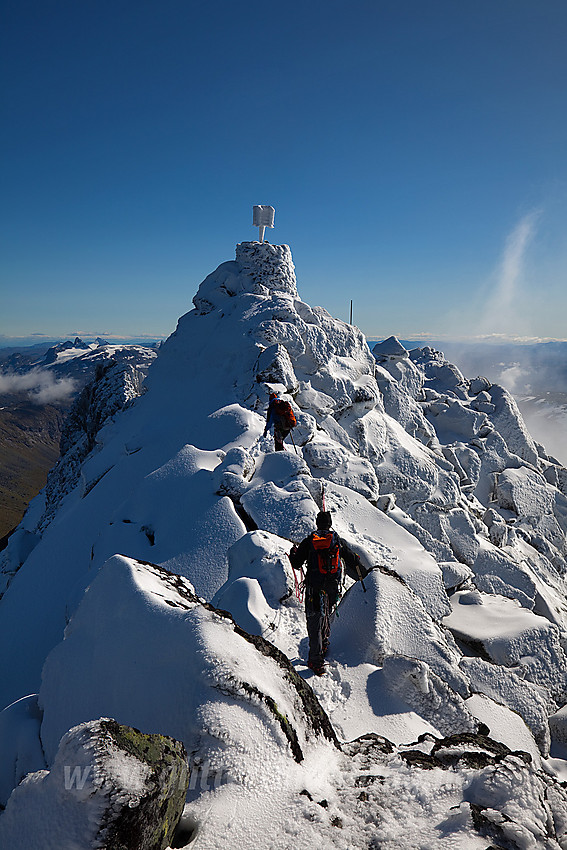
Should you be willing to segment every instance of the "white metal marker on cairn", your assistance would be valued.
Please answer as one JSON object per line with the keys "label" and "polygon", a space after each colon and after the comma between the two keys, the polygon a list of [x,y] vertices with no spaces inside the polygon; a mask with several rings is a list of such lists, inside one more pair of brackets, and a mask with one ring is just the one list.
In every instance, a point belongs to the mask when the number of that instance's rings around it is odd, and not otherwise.
{"label": "white metal marker on cairn", "polygon": [[275,209],[271,206],[265,205],[253,205],[253,225],[259,228],[259,242],[263,244],[265,228],[268,227],[274,228]]}

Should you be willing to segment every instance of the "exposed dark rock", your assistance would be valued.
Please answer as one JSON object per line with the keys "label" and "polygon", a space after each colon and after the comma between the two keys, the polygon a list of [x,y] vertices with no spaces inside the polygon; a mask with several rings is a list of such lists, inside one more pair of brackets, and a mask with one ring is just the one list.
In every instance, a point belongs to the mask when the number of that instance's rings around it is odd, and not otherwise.
{"label": "exposed dark rock", "polygon": [[163,850],[170,845],[184,807],[189,781],[189,771],[186,752],[182,742],[161,734],[145,734],[134,728],[118,724],[114,719],[103,718],[74,726],[61,738],[55,758],[49,770],[40,770],[28,776],[34,777],[22,794],[22,783],[13,790],[0,821],[0,847],[5,848],[28,848],[45,846],[72,848],[96,847],[100,850]]}
{"label": "exposed dark rock", "polygon": [[163,735],[146,735],[130,727],[119,725],[115,720],[101,720],[98,724],[103,735],[107,735],[118,749],[135,758],[150,769],[146,783],[147,791],[136,806],[126,804],[117,809],[115,801],[108,810],[99,833],[103,848],[110,850],[162,850],[169,846],[182,813],[189,782],[189,774],[185,749],[181,743]]}
{"label": "exposed dark rock", "polygon": [[377,782],[383,782],[385,778],[384,776],[372,774],[362,774],[357,776],[355,780],[355,787],[367,787]]}
{"label": "exposed dark rock", "polygon": [[343,744],[342,748],[345,753],[350,756],[361,755],[371,757],[375,754],[388,755],[394,752],[395,748],[393,744],[387,739],[381,736],[376,733],[370,732],[350,742]]}
{"label": "exposed dark rock", "polygon": [[490,764],[498,764],[509,755],[513,755],[521,759],[527,764],[531,764],[531,755],[522,751],[513,751],[504,744],[478,733],[461,733],[436,741],[431,751],[431,755],[444,765],[450,767],[459,764],[477,769],[481,769]]}
{"label": "exposed dark rock", "polygon": [[[470,802],[471,813],[473,824],[479,834],[491,840],[496,839],[499,843],[495,844],[491,844],[487,850],[519,850],[519,845],[515,842],[507,839],[499,825],[491,820],[483,814],[483,808]],[[511,822],[507,816],[501,813],[502,820],[506,822]]]}
{"label": "exposed dark rock", "polygon": [[425,769],[444,768],[447,766],[434,756],[423,752],[419,750],[407,750],[400,752],[400,757],[406,761],[408,765],[420,767]]}

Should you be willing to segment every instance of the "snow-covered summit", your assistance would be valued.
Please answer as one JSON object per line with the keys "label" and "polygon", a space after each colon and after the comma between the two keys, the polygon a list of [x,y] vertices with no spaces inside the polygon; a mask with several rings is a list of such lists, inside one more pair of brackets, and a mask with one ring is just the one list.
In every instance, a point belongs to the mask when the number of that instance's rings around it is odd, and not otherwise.
{"label": "snow-covered summit", "polygon": [[[38,734],[51,758],[65,727],[114,714],[121,724],[164,724],[159,732],[182,737],[188,752],[197,751],[209,733],[237,757],[239,775],[222,795],[224,807],[241,804],[272,747],[285,749],[284,718],[271,710],[277,694],[290,693],[278,680],[284,667],[247,662],[250,678],[243,680],[238,651],[227,650],[222,661],[222,615],[199,607],[198,598],[230,612],[239,628],[273,643],[302,677],[307,679],[341,742],[374,733],[403,748],[422,736],[479,735],[488,726],[498,745],[529,754],[533,770],[562,771],[564,762],[549,760],[551,724],[556,746],[567,727],[560,709],[567,702],[565,576],[567,568],[567,472],[531,438],[509,393],[481,378],[470,380],[433,348],[406,351],[393,337],[373,356],[361,331],[300,300],[289,247],[246,241],[200,285],[191,309],[160,349],[142,388],[120,405],[108,404],[103,380],[94,387],[82,420],[90,434],[70,432],[69,448],[82,447],[74,463],[55,470],[49,488],[35,500],[1,558],[5,590],[0,602],[0,655],[3,665],[2,704],[12,703],[0,728],[12,729],[31,715],[29,752],[40,753]],[[310,532],[324,497],[335,527],[373,571],[365,584],[347,589],[333,633],[329,675],[314,682],[304,665],[306,632],[287,556],[291,545]],[[158,657],[167,634],[173,657],[184,658],[198,687],[195,715],[188,724],[175,681],[166,707],[161,705],[170,670],[155,693],[125,652],[97,647],[97,630],[117,602],[129,618],[112,620],[113,642],[140,640],[136,622],[147,619],[148,658]],[[298,423],[287,452],[275,453],[271,436],[263,437],[268,396],[275,389],[293,404]],[[464,811],[454,830],[462,847],[480,847],[467,800],[521,822],[521,814],[485,790],[466,795],[467,776],[459,774]],[[240,686],[271,713],[269,743],[254,744],[254,726],[246,718],[251,706],[235,708]],[[75,681],[93,660],[93,648],[101,650],[100,669],[117,685],[104,691],[84,677],[81,689],[66,688],[63,709],[56,682]],[[338,780],[316,763],[326,755],[314,747],[308,775],[293,773],[294,781],[327,794]],[[232,690],[223,707],[199,700],[218,663]],[[227,830],[226,818],[205,790],[192,805]],[[259,836],[237,821],[230,828],[237,846],[255,847]],[[11,735],[9,759],[15,783],[21,766],[44,768],[23,758]],[[524,790],[537,784],[522,758],[512,772]],[[192,591],[189,609],[171,592],[171,574]],[[380,846],[420,846],[420,828],[394,845],[381,833]],[[355,829],[352,847],[367,847],[376,837]],[[284,824],[278,820],[274,847],[290,846]],[[201,846],[217,846],[209,825]],[[312,830],[309,844],[294,835],[293,846],[316,846]],[[128,558],[128,570],[117,569],[117,553]],[[31,695],[39,692],[44,722]],[[141,712],[140,692],[151,702]],[[407,783],[408,806],[417,805]],[[142,586],[123,576],[143,577]]]}
{"label": "snow-covered summit", "polygon": [[242,242],[236,246],[236,259],[222,264],[204,280],[192,301],[201,313],[205,313],[222,303],[225,298],[248,292],[254,294],[267,296],[273,293],[284,293],[297,296],[295,270],[289,246],[285,245],[278,246],[265,242]]}
{"label": "snow-covered summit", "polygon": [[374,346],[372,352],[376,358],[378,360],[382,358],[386,359],[390,357],[396,358],[398,357],[405,358],[409,356],[409,354],[407,350],[394,335],[390,337]]}

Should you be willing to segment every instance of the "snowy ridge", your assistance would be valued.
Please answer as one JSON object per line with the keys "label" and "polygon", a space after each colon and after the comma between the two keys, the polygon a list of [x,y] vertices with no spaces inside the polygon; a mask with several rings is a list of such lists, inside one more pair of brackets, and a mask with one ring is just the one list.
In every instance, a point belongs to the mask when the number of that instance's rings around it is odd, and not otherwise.
{"label": "snowy ridge", "polygon": [[[10,582],[0,602],[0,651],[6,672],[2,687],[0,738],[5,753],[2,804],[25,771],[45,769],[39,739],[51,768],[60,738],[70,727],[102,716],[177,738],[213,772],[225,771],[225,784],[192,790],[186,812],[200,824],[195,847],[225,847],[227,834],[239,847],[254,847],[268,828],[275,847],[345,846],[340,829],[349,825],[349,847],[436,847],[442,835],[456,847],[566,847],[567,796],[553,776],[567,777],[559,746],[567,737],[562,707],[567,701],[566,604],[567,473],[529,434],[511,395],[482,378],[467,379],[437,351],[426,348],[409,352],[393,337],[370,352],[361,331],[300,300],[289,247],[252,242],[237,246],[236,258],[208,276],[150,369],[143,389],[108,405],[101,381],[85,408],[83,422],[97,422],[89,442],[87,427],[69,447],[84,446],[73,467],[56,466],[47,492],[34,501],[0,563]],[[302,609],[295,597],[287,551],[312,529],[324,490],[335,527],[372,570],[364,585],[351,585],[338,607],[327,676],[314,680],[304,666],[306,634]],[[275,389],[291,401],[297,416],[296,449],[274,454],[272,437],[262,437],[268,394]],[[374,734],[392,743],[354,744],[340,752],[325,735],[312,733],[312,711],[344,742]],[[288,669],[238,634],[238,627],[271,643],[291,662]],[[308,710],[292,683],[299,672],[316,693]],[[354,777],[364,762],[369,780]],[[235,625],[207,603],[231,613]],[[25,719],[27,732],[13,743]],[[315,802],[325,796],[333,811]],[[371,789],[378,778],[382,796]]]}

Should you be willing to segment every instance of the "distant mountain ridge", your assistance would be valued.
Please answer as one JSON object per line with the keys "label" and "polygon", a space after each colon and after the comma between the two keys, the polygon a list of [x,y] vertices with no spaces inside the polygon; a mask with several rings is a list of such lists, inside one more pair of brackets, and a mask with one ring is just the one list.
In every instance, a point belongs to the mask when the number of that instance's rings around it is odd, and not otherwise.
{"label": "distant mountain ridge", "polygon": [[45,352],[43,346],[33,347],[33,351],[16,351],[0,360],[0,540],[14,528],[21,519],[28,503],[45,484],[48,472],[59,456],[59,444],[65,416],[73,399],[89,381],[93,379],[98,368],[113,361],[119,364],[129,363],[144,374],[156,353],[153,347],[126,345],[111,345],[100,339],[88,344],[78,337],[49,347]]}

